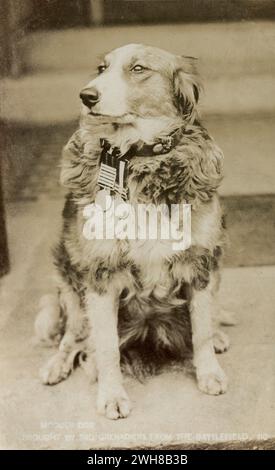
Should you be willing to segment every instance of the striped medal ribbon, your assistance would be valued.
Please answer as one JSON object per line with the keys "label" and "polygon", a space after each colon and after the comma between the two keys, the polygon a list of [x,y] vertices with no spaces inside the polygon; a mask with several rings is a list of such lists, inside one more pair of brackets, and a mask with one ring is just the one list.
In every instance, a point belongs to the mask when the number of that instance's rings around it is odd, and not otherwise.
{"label": "striped medal ribbon", "polygon": [[101,160],[97,183],[101,189],[96,193],[95,203],[101,207],[104,212],[110,209],[112,203],[112,199],[106,197],[109,196],[114,197],[116,205],[127,200],[127,190],[124,186],[125,174],[127,163],[127,161],[121,159],[119,149],[110,147],[109,144],[107,150],[105,142],[103,149],[101,156]]}

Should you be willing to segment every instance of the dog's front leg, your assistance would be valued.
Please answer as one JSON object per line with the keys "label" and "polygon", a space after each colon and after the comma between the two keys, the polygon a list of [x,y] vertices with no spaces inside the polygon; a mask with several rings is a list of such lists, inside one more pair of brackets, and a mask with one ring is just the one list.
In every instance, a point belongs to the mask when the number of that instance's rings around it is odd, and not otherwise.
{"label": "dog's front leg", "polygon": [[63,283],[60,296],[62,299],[62,303],[66,311],[67,316],[66,331],[59,345],[58,350],[40,370],[40,375],[43,383],[51,385],[56,384],[65,379],[66,379],[73,369],[75,357],[79,351],[79,346],[76,345],[76,339],[81,328],[82,327],[83,313],[80,306],[79,296],[71,287]]}
{"label": "dog's front leg", "polygon": [[86,295],[87,311],[92,327],[92,340],[94,344],[96,361],[98,376],[98,392],[97,407],[99,412],[110,419],[126,418],[129,415],[131,408],[130,402],[123,386],[123,379],[120,367],[120,362],[119,341],[117,329],[118,305],[118,296],[116,291],[109,288],[108,293],[100,294],[88,290]]}
{"label": "dog's front leg", "polygon": [[192,334],[194,361],[199,388],[204,392],[213,395],[217,395],[225,392],[227,388],[227,379],[215,355],[213,340],[213,331],[212,318],[213,298],[209,284],[205,289],[198,290],[194,287],[190,308],[191,312]]}

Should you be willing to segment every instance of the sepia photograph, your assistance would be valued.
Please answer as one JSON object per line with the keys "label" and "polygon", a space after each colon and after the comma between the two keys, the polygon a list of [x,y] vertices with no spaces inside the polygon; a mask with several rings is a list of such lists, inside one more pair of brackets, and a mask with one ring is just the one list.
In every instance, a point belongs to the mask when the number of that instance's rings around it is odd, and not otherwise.
{"label": "sepia photograph", "polygon": [[275,0],[0,0],[0,371],[0,450],[89,451],[84,464],[118,466],[129,464],[189,464],[189,451],[275,450]]}

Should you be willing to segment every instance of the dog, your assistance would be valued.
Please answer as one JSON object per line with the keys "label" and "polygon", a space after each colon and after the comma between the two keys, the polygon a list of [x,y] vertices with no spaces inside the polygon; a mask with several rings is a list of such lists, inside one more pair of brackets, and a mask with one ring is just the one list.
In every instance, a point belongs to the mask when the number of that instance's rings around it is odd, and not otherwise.
{"label": "dog", "polygon": [[[198,108],[201,86],[194,58],[174,55],[158,48],[139,44],[130,44],[111,51],[99,65],[97,75],[80,93],[82,104],[79,127],[64,148],[61,172],[61,183],[68,190],[63,213],[63,231],[54,252],[57,281],[58,303],[51,299],[51,321],[56,332],[61,313],[65,320],[58,350],[41,371],[42,382],[46,384],[58,383],[70,374],[77,353],[81,353],[82,363],[89,364],[98,382],[97,410],[109,419],[126,418],[131,410],[131,404],[123,384],[123,368],[131,367],[135,375],[153,373],[164,364],[183,360],[191,353],[199,389],[207,394],[218,395],[227,391],[227,378],[218,361],[215,353],[228,349],[228,338],[219,328],[219,311],[216,296],[220,280],[220,270],[226,238],[223,215],[217,191],[222,180],[223,153],[200,122]],[[187,249],[174,251],[169,240],[99,239],[87,239],[83,234],[84,217],[83,210],[105,192],[99,182],[107,176],[100,173],[102,160],[107,154],[114,162],[106,168],[112,172],[119,159],[127,163],[127,171],[122,186],[124,198],[134,206],[138,204],[169,205],[184,203],[191,205],[191,244]],[[108,189],[111,199],[116,198],[118,193]],[[48,307],[42,302],[44,315]],[[39,319],[37,329],[43,323]]]}

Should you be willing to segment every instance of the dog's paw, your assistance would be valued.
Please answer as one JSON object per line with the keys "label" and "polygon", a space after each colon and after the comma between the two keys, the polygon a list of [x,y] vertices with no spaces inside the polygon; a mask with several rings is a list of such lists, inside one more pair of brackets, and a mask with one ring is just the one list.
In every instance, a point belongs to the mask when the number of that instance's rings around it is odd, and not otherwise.
{"label": "dog's paw", "polygon": [[216,330],[213,336],[213,342],[214,348],[216,353],[222,353],[228,350],[230,343],[228,336],[223,332],[219,330]]}
{"label": "dog's paw", "polygon": [[228,381],[226,375],[220,367],[215,370],[198,375],[198,386],[201,391],[207,394],[212,395],[219,395],[225,393],[228,385]]}
{"label": "dog's paw", "polygon": [[123,387],[122,387],[117,390],[112,392],[111,391],[105,392],[99,390],[98,400],[97,404],[97,408],[99,413],[105,415],[105,417],[109,419],[116,420],[120,418],[126,418],[130,414],[131,408],[131,403]]}
{"label": "dog's paw", "polygon": [[67,378],[73,368],[74,360],[75,355],[70,354],[69,356],[62,352],[58,352],[47,362],[45,366],[41,368],[40,372],[40,376],[43,384],[52,385],[56,384]]}

